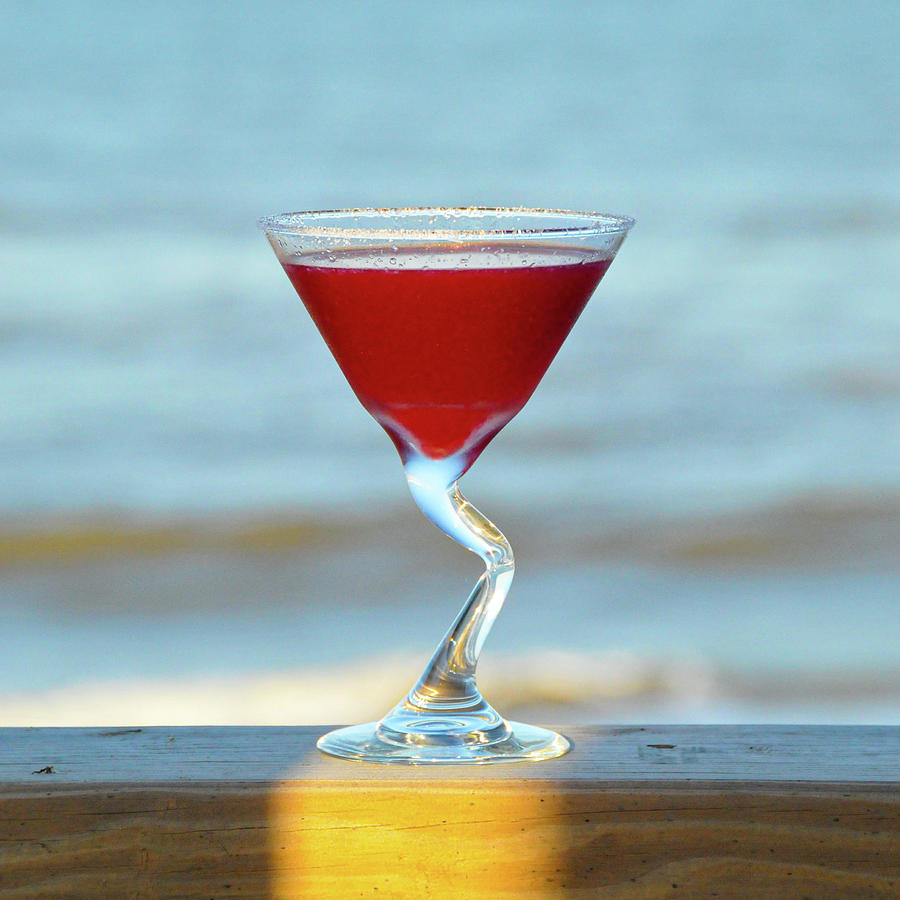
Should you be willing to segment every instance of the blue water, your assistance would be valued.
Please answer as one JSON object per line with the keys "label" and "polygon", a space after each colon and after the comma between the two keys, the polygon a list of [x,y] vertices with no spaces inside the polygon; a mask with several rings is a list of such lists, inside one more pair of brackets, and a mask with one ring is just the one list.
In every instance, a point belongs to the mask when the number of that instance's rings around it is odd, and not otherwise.
{"label": "blue water", "polygon": [[[418,203],[544,205],[631,212],[640,222],[552,374],[490,461],[499,487],[514,492],[519,477],[502,478],[508,461],[525,466],[543,442],[554,495],[584,491],[581,465],[593,472],[590,493],[620,503],[725,501],[835,485],[881,489],[900,485],[900,354],[900,143],[895,126],[900,68],[893,43],[900,17],[895,3],[789,5],[736,2],[568,4],[493,2],[469,9],[400,4],[178,4],[7,4],[0,16],[0,168],[1,378],[5,388],[0,414],[0,508],[12,512],[104,506],[186,509],[390,498],[398,487],[387,443],[353,401],[252,222],[259,214],[286,209]],[[579,436],[568,452],[554,441],[563,432]]]}
{"label": "blue water", "polygon": [[[844,497],[900,504],[900,57],[900,6],[893,2],[763,4],[746,1],[551,3],[497,0],[476,5],[239,3],[5,3],[0,11],[0,513],[6,523],[53,514],[175,515],[282,509],[306,518],[335,510],[346,516],[410,503],[392,446],[354,399],[253,222],[262,214],[297,209],[415,204],[553,206],[631,214],[639,222],[537,394],[466,478],[466,492],[484,509],[578,510],[626,525],[657,514],[695,519]],[[717,648],[710,610],[684,611],[687,598],[726,598],[722,630],[750,634],[770,660],[891,664],[883,632],[900,596],[895,557],[884,545],[878,566],[859,573],[844,558],[835,577],[765,570],[743,605],[764,593],[787,618],[741,619],[740,578],[648,569],[639,577],[656,581],[660,618],[623,619],[607,642],[656,653],[670,637],[683,651],[755,661],[738,639]],[[864,621],[842,647],[837,625],[792,642],[783,637],[816,617],[823,594],[865,608]],[[572,627],[560,642],[603,641],[602,631]],[[3,588],[8,610],[30,595],[15,578]],[[159,642],[187,646],[192,620]],[[672,634],[680,614],[706,625]],[[570,578],[584,589],[599,572]]]}

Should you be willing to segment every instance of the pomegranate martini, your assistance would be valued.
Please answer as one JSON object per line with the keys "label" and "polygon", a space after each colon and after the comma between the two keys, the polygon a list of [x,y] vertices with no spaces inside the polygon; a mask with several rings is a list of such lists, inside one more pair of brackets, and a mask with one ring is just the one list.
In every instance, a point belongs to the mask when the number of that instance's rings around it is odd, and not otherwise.
{"label": "pomegranate martini", "polygon": [[450,537],[482,558],[486,569],[409,695],[379,721],[341,729],[322,736],[318,748],[335,756],[381,763],[440,764],[507,762],[557,757],[570,748],[566,738],[546,729],[504,720],[478,693],[475,668],[482,646],[508,592],[514,569],[512,550],[500,530],[463,498],[457,483],[492,439],[527,403],[612,261],[634,221],[626,217],[550,210],[467,208],[416,208],[293,213],[267,217],[260,222],[281,264],[360,402],[388,433],[399,452],[413,498],[424,514]]}

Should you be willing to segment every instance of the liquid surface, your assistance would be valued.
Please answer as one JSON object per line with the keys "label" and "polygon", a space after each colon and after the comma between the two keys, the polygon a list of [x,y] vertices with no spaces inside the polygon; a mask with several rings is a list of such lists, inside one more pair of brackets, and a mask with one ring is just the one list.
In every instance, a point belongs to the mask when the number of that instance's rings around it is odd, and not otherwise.
{"label": "liquid surface", "polygon": [[391,436],[405,460],[411,450],[438,459],[464,453],[467,467],[528,400],[610,264],[594,251],[546,246],[519,247],[496,244],[482,247],[444,245],[384,251],[342,251],[303,256],[283,267],[360,401]]}

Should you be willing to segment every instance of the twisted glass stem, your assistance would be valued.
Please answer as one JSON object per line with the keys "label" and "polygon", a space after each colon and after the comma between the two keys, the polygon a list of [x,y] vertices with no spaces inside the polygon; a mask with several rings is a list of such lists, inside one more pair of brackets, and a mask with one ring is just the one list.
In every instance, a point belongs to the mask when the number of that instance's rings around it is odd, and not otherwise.
{"label": "twisted glass stem", "polygon": [[481,710],[483,714],[490,709],[481,698],[476,682],[476,665],[485,640],[507,596],[514,574],[514,557],[508,541],[495,525],[467,501],[458,488],[457,480],[464,466],[457,460],[436,460],[414,457],[407,460],[405,467],[409,488],[416,503],[429,520],[458,543],[478,555],[485,563],[485,571],[476,584],[468,599],[440,643],[426,668],[407,698],[406,707],[430,712],[447,711]]}

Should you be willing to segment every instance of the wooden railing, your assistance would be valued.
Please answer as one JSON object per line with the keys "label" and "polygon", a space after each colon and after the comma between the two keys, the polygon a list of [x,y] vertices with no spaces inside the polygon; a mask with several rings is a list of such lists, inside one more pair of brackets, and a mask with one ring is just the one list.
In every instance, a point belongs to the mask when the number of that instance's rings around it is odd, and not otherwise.
{"label": "wooden railing", "polygon": [[321,728],[0,729],[0,898],[419,897],[797,898],[900,897],[900,728],[878,727],[564,727],[575,748],[561,760],[526,765],[473,767],[381,767],[323,758],[313,747]]}

